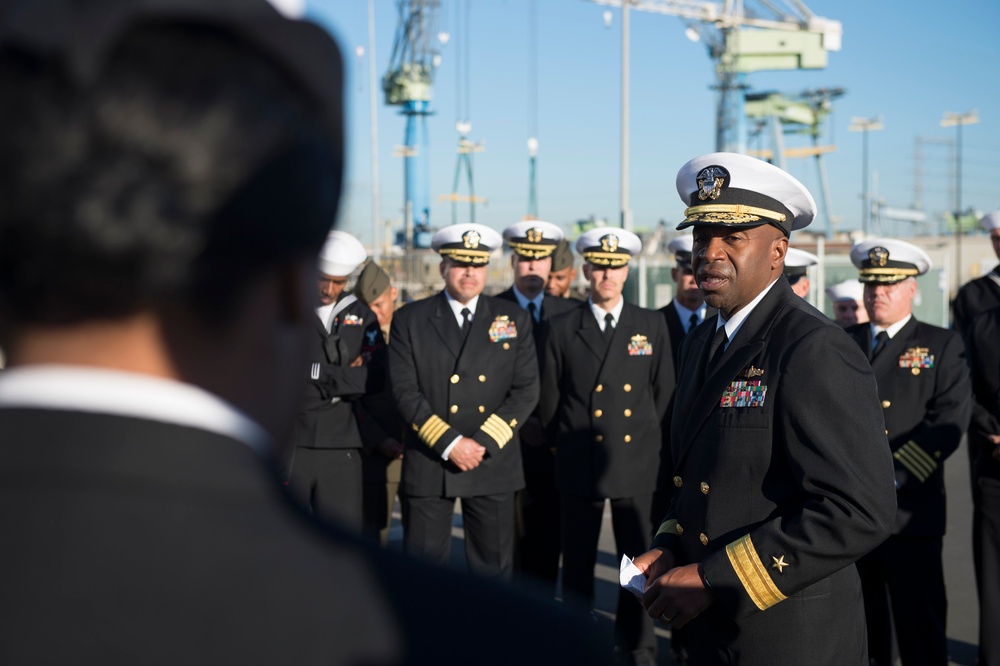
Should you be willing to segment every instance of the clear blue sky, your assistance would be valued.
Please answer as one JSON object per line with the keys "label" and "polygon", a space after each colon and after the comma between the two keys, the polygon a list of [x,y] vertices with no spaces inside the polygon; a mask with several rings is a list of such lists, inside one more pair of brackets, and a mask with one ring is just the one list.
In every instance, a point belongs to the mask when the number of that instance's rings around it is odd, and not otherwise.
{"label": "clear blue sky", "polygon": [[[888,206],[909,207],[915,202],[916,137],[955,139],[956,129],[938,126],[944,113],[978,110],[981,123],[963,128],[962,204],[984,212],[1000,207],[1000,4],[994,0],[893,2],[805,0],[812,12],[843,23],[843,49],[831,54],[825,70],[753,73],[747,79],[752,90],[795,93],[806,89],[843,87],[847,93],[836,101],[822,141],[838,148],[826,157],[832,209],[841,231],[861,228],[862,136],[847,129],[852,117],[883,117],[885,130],[870,133],[869,170],[878,177],[878,194]],[[538,0],[538,216],[566,227],[593,214],[617,224],[619,203],[620,10],[613,10],[613,26],[606,28],[601,17],[606,8],[584,0]],[[436,202],[439,195],[450,191],[456,163],[456,65],[459,39],[468,39],[472,140],[485,142],[486,152],[475,156],[476,191],[490,201],[477,209],[477,221],[500,229],[524,217],[528,203],[529,69],[529,0],[471,0],[468,34],[458,35],[456,0],[442,0],[438,27],[452,34],[436,77],[430,135],[432,223],[440,227],[451,222],[450,204]],[[650,228],[662,219],[675,224],[684,210],[673,185],[677,170],[688,159],[714,150],[714,72],[704,44],[685,39],[683,22],[677,18],[633,11],[631,25],[631,205],[636,228]],[[348,166],[340,225],[366,242],[371,240],[371,167],[370,163],[367,0],[307,0],[307,14],[333,31],[343,48],[347,68]],[[386,107],[378,90],[381,218],[403,219],[403,164],[391,151],[403,142],[404,122],[396,107]],[[925,145],[921,165],[924,208],[933,215],[952,208],[953,165],[946,145]],[[376,71],[379,79],[387,69],[396,25],[396,1],[376,0]],[[791,160],[787,168],[819,198],[819,180],[814,160]],[[886,231],[899,235],[910,234],[909,225],[897,224]],[[804,138],[786,138],[786,146],[805,144]]]}

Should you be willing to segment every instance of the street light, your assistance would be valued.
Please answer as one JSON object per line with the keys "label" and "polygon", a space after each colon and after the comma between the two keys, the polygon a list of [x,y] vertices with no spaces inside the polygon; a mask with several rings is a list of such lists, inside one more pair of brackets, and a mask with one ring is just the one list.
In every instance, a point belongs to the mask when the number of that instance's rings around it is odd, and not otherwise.
{"label": "street light", "polygon": [[862,195],[862,231],[866,236],[868,232],[870,209],[868,175],[868,132],[874,130],[880,130],[884,129],[881,116],[873,118],[865,118],[853,117],[849,126],[849,131],[861,131],[863,134],[863,149],[862,168],[863,172],[862,177],[863,182]]}
{"label": "street light", "polygon": [[961,270],[960,225],[962,210],[962,129],[964,125],[979,123],[978,111],[974,109],[970,112],[962,113],[945,112],[944,116],[940,122],[940,126],[945,127],[955,126],[957,134],[956,141],[956,209],[954,214],[955,220],[956,268],[956,274],[958,278],[957,286],[961,286]]}

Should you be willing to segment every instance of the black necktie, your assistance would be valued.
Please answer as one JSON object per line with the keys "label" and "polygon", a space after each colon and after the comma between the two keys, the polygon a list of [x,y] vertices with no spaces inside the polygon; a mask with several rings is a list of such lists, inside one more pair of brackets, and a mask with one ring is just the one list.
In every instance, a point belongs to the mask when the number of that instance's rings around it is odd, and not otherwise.
{"label": "black necktie", "polygon": [[876,344],[872,352],[872,360],[874,360],[878,355],[887,345],[890,338],[887,331],[883,330],[878,333],[876,337]]}
{"label": "black necktie", "polygon": [[536,304],[533,301],[528,303],[527,309],[534,323],[538,321],[537,308]]}
{"label": "black necktie", "polygon": [[467,308],[463,308],[461,311],[463,322],[461,328],[463,338],[466,337],[471,327],[471,311]]}
{"label": "black necktie", "polygon": [[613,326],[614,318],[611,313],[607,313],[604,318],[605,324],[603,333],[606,344],[610,344],[613,335],[614,329],[614,324]]}
{"label": "black necktie", "polygon": [[700,323],[700,319],[696,313],[692,313],[689,319],[689,324],[688,328],[686,332],[688,333]]}
{"label": "black necktie", "polygon": [[708,359],[706,367],[707,373],[711,373],[714,369],[724,352],[727,339],[726,329],[724,325],[718,327],[710,345],[707,358]]}

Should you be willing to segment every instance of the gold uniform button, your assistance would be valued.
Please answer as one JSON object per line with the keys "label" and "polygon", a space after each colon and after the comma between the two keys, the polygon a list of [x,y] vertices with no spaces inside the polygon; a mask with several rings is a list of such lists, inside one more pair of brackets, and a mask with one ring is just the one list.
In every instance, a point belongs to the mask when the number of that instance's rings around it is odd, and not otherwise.
{"label": "gold uniform button", "polygon": [[596,418],[600,418],[603,414],[603,411],[600,409],[598,409],[594,411],[594,415]]}
{"label": "gold uniform button", "polygon": [[676,533],[679,535],[683,535],[684,531],[683,527],[679,524],[677,524],[675,528]]}
{"label": "gold uniform button", "polygon": [[598,435],[595,437],[595,441],[599,443],[603,441],[603,437],[602,435]]}
{"label": "gold uniform button", "polygon": [[503,345],[503,349],[505,350],[509,350],[510,346],[510,344],[506,342],[504,342]]}
{"label": "gold uniform button", "polygon": [[889,408],[891,405],[891,401],[887,400],[883,400],[882,403],[882,407],[885,408]]}
{"label": "gold uniform button", "polygon": [[681,477],[679,476],[674,476],[673,479],[673,483],[675,487],[679,488],[683,486],[683,481]]}
{"label": "gold uniform button", "polygon": [[624,441],[625,443],[629,443],[632,439],[630,435],[626,434],[624,437]]}
{"label": "gold uniform button", "polygon": [[699,487],[702,494],[708,495],[710,491],[710,487],[708,483],[706,482],[701,482]]}
{"label": "gold uniform button", "polygon": [[629,417],[632,415],[632,411],[629,409],[625,409],[624,411],[624,415],[625,417]]}
{"label": "gold uniform button", "polygon": [[450,412],[453,414],[457,413],[458,409],[458,406],[456,405],[452,405],[450,408]]}
{"label": "gold uniform button", "polygon": [[486,376],[484,375],[479,375],[478,379],[481,383],[486,381]]}
{"label": "gold uniform button", "polygon": [[699,538],[700,542],[704,545],[708,545],[709,541],[709,537],[704,533],[700,533]]}
{"label": "gold uniform button", "polygon": [[603,386],[604,385],[600,384],[595,387],[595,392],[599,392],[598,393],[603,391]]}
{"label": "gold uniform button", "polygon": [[478,408],[479,413],[484,413],[485,411],[485,406],[480,405]]}
{"label": "gold uniform button", "polygon": [[911,370],[912,374],[916,376],[917,375],[919,375],[921,371],[919,367],[913,367]]}
{"label": "gold uniform button", "polygon": [[623,388],[625,392],[629,392],[633,389],[632,388],[631,384],[625,384]]}
{"label": "gold uniform button", "polygon": [[450,377],[450,381],[453,385],[458,383],[460,379],[459,375],[455,374]]}

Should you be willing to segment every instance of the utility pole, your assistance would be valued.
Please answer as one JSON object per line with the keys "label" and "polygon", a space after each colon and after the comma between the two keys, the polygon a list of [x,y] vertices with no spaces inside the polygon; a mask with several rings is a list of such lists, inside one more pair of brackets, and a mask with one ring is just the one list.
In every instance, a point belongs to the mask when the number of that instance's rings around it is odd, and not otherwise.
{"label": "utility pole", "polygon": [[630,231],[632,227],[631,213],[629,201],[629,44],[630,40],[629,9],[632,0],[622,0],[622,47],[621,70],[621,135],[620,198],[621,218],[620,223],[622,228]]}
{"label": "utility pole", "polygon": [[380,228],[378,142],[377,110],[376,101],[375,25],[374,0],[368,0],[368,38],[370,109],[370,136],[372,180],[372,259],[377,263],[380,258],[379,232]]}
{"label": "utility pole", "polygon": [[946,112],[940,122],[941,127],[956,126],[956,206],[954,215],[955,223],[955,228],[954,232],[956,248],[956,269],[957,285],[961,285],[962,272],[961,247],[962,183],[962,129],[965,125],[979,123],[978,111],[974,109],[970,112],[960,113]]}
{"label": "utility pole", "polygon": [[853,117],[849,126],[849,131],[861,131],[863,138],[862,175],[862,230],[865,235],[869,233],[870,203],[868,169],[868,135],[869,131],[884,129],[881,116],[873,118],[865,118]]}

